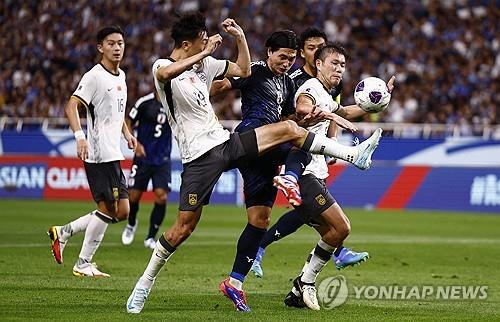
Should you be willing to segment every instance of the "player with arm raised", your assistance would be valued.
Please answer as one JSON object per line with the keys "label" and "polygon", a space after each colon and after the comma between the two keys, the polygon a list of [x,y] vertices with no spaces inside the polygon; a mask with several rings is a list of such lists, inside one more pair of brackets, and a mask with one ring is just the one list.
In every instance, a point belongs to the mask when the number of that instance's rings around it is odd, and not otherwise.
{"label": "player with arm raised", "polygon": [[[289,141],[307,151],[322,153],[351,161],[363,167],[369,166],[370,158],[378,143],[380,137],[378,133],[356,147],[346,147],[326,138],[318,138],[291,121],[268,125],[241,133],[229,133],[218,121],[208,98],[210,86],[215,78],[226,77],[250,77],[250,57],[244,33],[240,26],[232,19],[227,19],[222,22],[222,29],[234,37],[238,48],[238,57],[236,63],[215,59],[210,56],[223,39],[219,34],[208,37],[204,17],[200,14],[189,14],[181,17],[173,24],[171,32],[175,42],[175,47],[168,59],[160,59],[155,62],[152,69],[156,89],[167,112],[167,117],[174,136],[179,146],[183,167],[178,217],[173,225],[160,237],[144,272],[137,282],[128,299],[126,307],[129,313],[140,313],[155,281],[161,269],[176,250],[192,233],[200,219],[203,206],[208,204],[214,186],[223,172],[254,159],[260,154],[281,143]],[[239,311],[249,311],[243,291],[232,287],[225,293],[233,302]]]}
{"label": "player with arm raised", "polygon": [[[124,121],[125,108],[127,97],[127,88],[125,80],[125,73],[118,67],[123,57],[125,45],[121,28],[113,26],[101,29],[97,35],[97,48],[102,57],[99,64],[95,65],[91,70],[84,74],[76,90],[71,97],[65,108],[70,125],[77,141],[77,149],[78,157],[83,160],[86,173],[92,195],[97,205],[97,209],[63,226],[51,226],[48,231],[51,242],[51,249],[57,263],[63,264],[63,250],[70,237],[79,232],[85,231],[85,236],[79,257],[73,268],[73,276],[97,276],[110,277],[105,273],[99,271],[92,259],[102,240],[109,223],[114,223],[127,218],[129,211],[129,205],[126,181],[120,166],[120,160],[124,159],[120,146],[121,134],[127,140],[129,148],[135,149],[137,142],[128,129]],[[78,112],[79,106],[84,106],[87,111],[87,140],[81,127]]]}
{"label": "player with arm raised", "polygon": [[166,213],[166,205],[171,179],[171,162],[170,157],[172,140],[170,126],[168,125],[166,111],[154,92],[140,98],[130,110],[126,122],[130,129],[135,128],[137,135],[138,145],[136,149],[129,179],[130,213],[128,219],[128,223],[122,233],[122,243],[129,246],[133,241],[138,224],[137,215],[139,208],[139,202],[143,192],[147,190],[149,181],[152,181],[154,196],[154,205],[151,212],[149,230],[144,242],[144,247],[154,249],[156,242],[155,237]]}

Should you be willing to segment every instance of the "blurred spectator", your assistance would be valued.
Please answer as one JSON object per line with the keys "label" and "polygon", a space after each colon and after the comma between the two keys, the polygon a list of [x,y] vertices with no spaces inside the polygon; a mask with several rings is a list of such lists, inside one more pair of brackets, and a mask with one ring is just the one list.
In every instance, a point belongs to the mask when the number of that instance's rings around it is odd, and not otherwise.
{"label": "blurred spectator", "polygon": [[[372,75],[387,79],[393,74],[397,75],[397,85],[390,108],[379,116],[366,117],[366,121],[450,123],[459,124],[464,132],[470,131],[471,126],[499,123],[500,89],[500,32],[497,25],[500,20],[500,6],[497,0],[399,1],[295,0],[283,1],[245,0],[211,0],[209,6],[207,1],[189,0],[110,1],[82,0],[21,1],[5,0],[0,3],[0,65],[0,115],[19,117],[37,116],[44,117],[63,117],[63,106],[79,81],[79,77],[97,61],[95,54],[95,32],[104,25],[119,24],[125,30],[126,48],[124,61],[121,65],[127,72],[129,103],[152,90],[151,66],[154,60],[170,53],[172,45],[169,35],[169,26],[175,11],[200,10],[206,14],[210,33],[219,32],[218,23],[226,17],[232,17],[245,29],[253,60],[265,59],[264,41],[272,31],[279,29],[292,29],[298,33],[310,25],[324,28],[330,39],[344,43],[349,53],[343,100],[343,104],[353,104],[352,92],[355,85],[362,78]],[[238,95],[231,94],[223,98],[215,98],[214,107],[221,119],[239,119]],[[234,58],[235,46],[227,40],[216,52],[214,56]]]}

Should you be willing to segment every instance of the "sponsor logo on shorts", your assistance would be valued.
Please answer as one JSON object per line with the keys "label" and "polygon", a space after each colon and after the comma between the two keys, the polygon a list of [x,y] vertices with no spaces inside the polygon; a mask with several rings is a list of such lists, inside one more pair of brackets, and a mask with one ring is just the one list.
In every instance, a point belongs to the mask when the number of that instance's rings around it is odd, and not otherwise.
{"label": "sponsor logo on shorts", "polygon": [[113,193],[113,197],[116,199],[119,199],[119,192],[118,188],[114,187],[115,188],[112,188]]}
{"label": "sponsor logo on shorts", "polygon": [[325,205],[326,201],[325,197],[321,194],[320,194],[316,196],[315,199],[320,206],[321,206]]}
{"label": "sponsor logo on shorts", "polygon": [[189,204],[192,205],[196,205],[197,201],[197,194],[189,194],[188,201]]}

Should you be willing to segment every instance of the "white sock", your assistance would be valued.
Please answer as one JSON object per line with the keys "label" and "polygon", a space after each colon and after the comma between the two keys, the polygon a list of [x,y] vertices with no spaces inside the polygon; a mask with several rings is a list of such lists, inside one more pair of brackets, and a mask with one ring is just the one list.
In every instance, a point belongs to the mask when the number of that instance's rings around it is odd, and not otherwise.
{"label": "white sock", "polygon": [[316,247],[309,263],[305,268],[304,272],[300,280],[305,283],[315,283],[316,279],[318,275],[326,264],[328,263],[335,248],[334,246],[329,245],[322,240],[320,240]]}
{"label": "white sock", "polygon": [[82,231],[86,230],[87,227],[94,212],[90,212],[90,213],[80,217],[66,225],[61,230],[61,238],[66,241],[70,237],[79,232]]}
{"label": "white sock", "polygon": [[358,156],[358,149],[353,146],[346,146],[339,143],[337,141],[321,135],[315,135],[313,139],[312,143],[309,149],[310,152],[318,154],[322,154],[328,156],[333,157],[347,161],[351,163],[355,161]]}
{"label": "white sock", "polygon": [[305,263],[304,264],[302,269],[300,275],[304,275],[303,274],[307,267],[310,261],[310,260],[314,254],[314,252],[315,248],[313,248],[307,258]]}
{"label": "white sock", "polygon": [[241,291],[242,289],[242,287],[243,283],[239,280],[232,277],[229,277],[229,283],[238,290]]}
{"label": "white sock", "polygon": [[85,232],[85,236],[82,247],[79,257],[91,263],[92,257],[93,257],[103,238],[106,230],[109,224],[105,222],[96,215],[90,216],[88,225]]}
{"label": "white sock", "polygon": [[152,253],[150,260],[144,272],[139,281],[142,287],[151,288],[156,278],[160,272],[162,268],[173,253],[165,249],[162,244],[158,241],[156,244],[155,248]]}

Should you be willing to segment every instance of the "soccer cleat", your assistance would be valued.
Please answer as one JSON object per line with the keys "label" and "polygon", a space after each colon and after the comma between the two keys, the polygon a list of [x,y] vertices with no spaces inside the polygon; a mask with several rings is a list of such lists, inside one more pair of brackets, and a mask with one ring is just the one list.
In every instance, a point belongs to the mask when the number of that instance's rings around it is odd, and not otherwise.
{"label": "soccer cleat", "polygon": [[66,241],[62,241],[61,237],[61,226],[54,226],[50,227],[47,233],[51,241],[51,248],[53,256],[55,260],[58,264],[62,264],[63,262],[63,251],[66,244]]}
{"label": "soccer cleat", "polygon": [[360,169],[365,170],[370,168],[372,162],[371,157],[378,145],[381,137],[382,132],[382,128],[377,128],[373,134],[367,139],[358,145],[356,146],[358,150],[358,155],[356,159],[353,164]]}
{"label": "soccer cleat", "polygon": [[263,276],[263,271],[261,265],[263,257],[265,253],[265,249],[261,247],[259,247],[258,251],[252,265],[251,269],[254,273],[257,278],[262,278]]}
{"label": "soccer cleat", "polygon": [[73,274],[74,276],[83,277],[110,277],[110,275],[106,273],[99,271],[97,267],[96,263],[92,263],[87,262],[80,264],[75,264],[73,268]]}
{"label": "soccer cleat", "polygon": [[134,239],[135,234],[138,224],[138,220],[136,220],[136,224],[133,226],[127,224],[122,233],[122,244],[125,245],[131,245]]}
{"label": "soccer cleat", "polygon": [[290,291],[287,295],[284,300],[285,305],[289,307],[302,308],[306,307],[307,306],[304,302],[300,293],[298,297],[293,291]]}
{"label": "soccer cleat", "polygon": [[127,311],[128,313],[137,314],[141,312],[144,307],[145,302],[150,292],[150,289],[142,287],[139,287],[139,281],[135,286],[132,292],[127,301]]}
{"label": "soccer cleat", "polygon": [[366,261],[369,257],[369,252],[356,252],[344,247],[341,251],[338,257],[332,254],[332,260],[335,264],[336,268],[340,270],[349,266],[359,265],[362,262]]}
{"label": "soccer cleat", "polygon": [[301,195],[300,194],[300,189],[296,179],[290,175],[278,175],[273,178],[273,185],[281,191],[283,192],[286,198],[292,206],[300,206],[302,203]]}
{"label": "soccer cleat", "polygon": [[241,311],[248,312],[250,311],[250,307],[247,305],[245,292],[241,290],[241,291],[232,286],[229,282],[229,278],[227,278],[220,283],[219,288],[222,293],[228,298],[232,301],[237,311]]}
{"label": "soccer cleat", "polygon": [[316,288],[314,283],[306,283],[302,281],[301,282],[300,276],[294,280],[293,285],[294,283],[294,288],[299,291],[302,295],[302,299],[305,305],[311,309],[314,310],[320,310],[320,307],[318,303],[317,296]]}
{"label": "soccer cleat", "polygon": [[149,238],[145,240],[144,241],[144,247],[151,249],[155,249],[156,245],[156,240],[155,242],[154,238]]}

